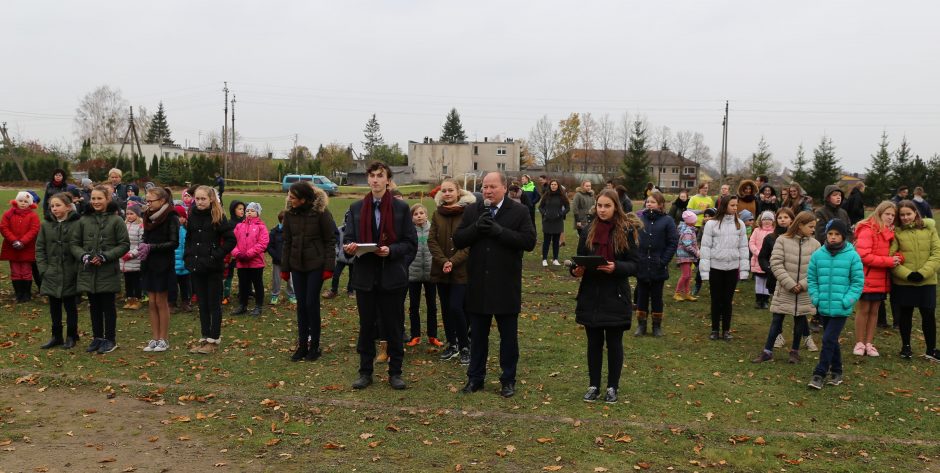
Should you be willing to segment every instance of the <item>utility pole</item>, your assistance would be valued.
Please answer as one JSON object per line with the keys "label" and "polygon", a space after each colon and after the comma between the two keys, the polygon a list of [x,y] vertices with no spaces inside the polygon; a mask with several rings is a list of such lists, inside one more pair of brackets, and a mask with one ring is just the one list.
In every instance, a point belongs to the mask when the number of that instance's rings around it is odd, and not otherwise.
{"label": "utility pole", "polygon": [[[124,147],[129,137],[131,138],[131,149],[133,150],[135,143],[137,147],[138,155],[146,160],[143,156],[138,133],[137,134],[133,113],[133,108],[131,105],[129,116],[129,125],[120,149],[118,155],[120,157],[122,156]],[[136,159],[134,159],[132,150],[131,154],[131,171],[136,177]],[[162,135],[160,138],[161,152],[162,156]]]}
{"label": "utility pole", "polygon": [[231,103],[232,112],[231,123],[231,152],[233,157],[234,157],[236,141],[235,140],[235,106],[236,102],[235,95],[233,92]]}
{"label": "utility pole", "polygon": [[28,181],[22,162],[22,158],[19,157],[15,151],[14,145],[8,134],[7,123],[3,122],[0,126],[0,136],[2,136],[2,140],[5,147],[9,150],[9,154],[20,172],[23,181]]}
{"label": "utility pole", "polygon": [[722,149],[721,151],[720,166],[721,177],[723,181],[727,176],[727,143],[728,131],[729,109],[728,101],[726,101],[725,113],[722,126],[723,126]]}
{"label": "utility pole", "polygon": [[297,147],[298,138],[298,134],[295,133],[293,142],[294,142],[293,148],[292,151],[295,164],[295,173],[299,173],[299,157],[297,156],[298,152]]}
{"label": "utility pole", "polygon": [[223,178],[227,180],[228,179],[227,170],[227,133],[228,111],[228,94],[229,90],[227,86],[227,81],[225,81],[223,91],[225,95],[224,100],[224,108],[225,116],[223,121],[222,136],[222,147],[223,169]]}

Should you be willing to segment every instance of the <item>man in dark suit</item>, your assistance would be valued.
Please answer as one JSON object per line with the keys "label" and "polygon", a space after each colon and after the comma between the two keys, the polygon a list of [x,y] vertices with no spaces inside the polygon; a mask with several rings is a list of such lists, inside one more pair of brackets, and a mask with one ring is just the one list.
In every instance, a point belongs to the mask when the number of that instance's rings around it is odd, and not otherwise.
{"label": "man in dark suit", "polygon": [[467,394],[481,390],[484,385],[488,352],[488,339],[492,320],[495,316],[500,336],[501,396],[510,397],[515,394],[516,368],[519,356],[518,339],[518,315],[521,309],[522,265],[524,252],[533,250],[536,240],[536,232],[525,206],[506,197],[507,177],[499,172],[490,172],[484,177],[482,187],[484,200],[466,208],[462,220],[453,237],[456,249],[469,248],[469,257],[467,263],[469,281],[465,305],[471,329],[471,360],[468,370],[468,380],[461,392]]}
{"label": "man in dark suit", "polygon": [[404,352],[402,339],[403,303],[408,284],[408,265],[414,259],[417,249],[417,236],[408,204],[402,200],[393,198],[388,188],[392,173],[387,164],[377,161],[371,163],[367,169],[370,191],[363,199],[352,203],[346,217],[343,239],[343,251],[349,255],[355,254],[360,244],[374,243],[377,250],[357,256],[355,270],[351,274],[351,288],[355,290],[359,315],[359,333],[357,348],[360,358],[359,377],[351,386],[355,389],[363,389],[372,384],[373,365],[376,354],[375,341],[379,334],[387,343],[389,383],[393,389],[405,389],[406,385],[401,377]]}

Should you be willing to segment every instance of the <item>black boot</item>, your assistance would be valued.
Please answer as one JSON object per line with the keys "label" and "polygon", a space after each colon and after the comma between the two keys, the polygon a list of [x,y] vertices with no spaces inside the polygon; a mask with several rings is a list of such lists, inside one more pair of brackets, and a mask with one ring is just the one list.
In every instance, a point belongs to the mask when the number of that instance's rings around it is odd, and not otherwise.
{"label": "black boot", "polygon": [[56,332],[58,333],[53,333],[52,338],[46,343],[39,348],[43,349],[49,349],[58,346],[63,345],[64,341],[62,337],[61,329]]}
{"label": "black boot", "polygon": [[634,331],[634,336],[642,336],[646,335],[647,331],[647,312],[638,310],[636,311],[637,317],[637,328],[635,332]]}
{"label": "black boot", "polygon": [[20,291],[21,297],[20,302],[27,302],[31,301],[32,297],[31,291],[32,281],[30,280],[15,281],[20,284]]}
{"label": "black boot", "polygon": [[299,361],[303,359],[307,356],[309,351],[307,342],[305,339],[303,342],[299,342],[297,348],[291,357],[291,361]]}
{"label": "black boot", "polygon": [[663,337],[663,332],[661,326],[663,317],[663,313],[655,313],[655,312],[651,314],[653,318],[652,323],[652,335],[655,337]]}
{"label": "black boot", "polygon": [[245,314],[249,311],[246,305],[240,305],[233,313],[232,311],[232,315],[240,315]]}
{"label": "black boot", "polygon": [[12,280],[11,283],[13,287],[14,291],[15,301],[18,303],[24,302],[23,301],[22,285],[20,280]]}
{"label": "black boot", "polygon": [[77,343],[79,339],[80,338],[76,335],[77,336],[67,336],[62,346],[64,350],[65,349],[69,349],[74,348]]}

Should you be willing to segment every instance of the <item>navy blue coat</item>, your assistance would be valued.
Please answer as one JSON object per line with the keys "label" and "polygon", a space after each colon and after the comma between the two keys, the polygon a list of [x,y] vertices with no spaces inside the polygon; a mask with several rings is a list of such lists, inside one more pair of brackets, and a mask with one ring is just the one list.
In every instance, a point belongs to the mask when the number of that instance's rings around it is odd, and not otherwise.
{"label": "navy blue coat", "polygon": [[678,241],[678,233],[674,221],[667,215],[662,212],[646,209],[638,214],[644,225],[639,234],[639,247],[637,251],[639,258],[639,269],[637,273],[637,279],[647,281],[664,281],[669,279],[668,266],[676,252]]}
{"label": "navy blue coat", "polygon": [[[405,289],[408,285],[408,267],[415,257],[417,249],[417,235],[408,204],[404,200],[393,199],[393,223],[397,240],[388,245],[390,252],[387,257],[380,257],[373,253],[365,253],[357,258],[350,285],[353,289],[366,291],[379,290],[387,291]],[[343,239],[343,244],[354,243],[362,243],[359,234],[360,215],[364,201],[361,199],[351,204],[346,218]]]}

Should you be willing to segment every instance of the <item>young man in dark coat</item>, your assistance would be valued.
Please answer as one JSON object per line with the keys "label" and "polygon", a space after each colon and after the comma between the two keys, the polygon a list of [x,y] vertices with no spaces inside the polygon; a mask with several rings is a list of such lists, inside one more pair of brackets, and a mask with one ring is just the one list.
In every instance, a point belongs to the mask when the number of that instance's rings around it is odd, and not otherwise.
{"label": "young man in dark coat", "polygon": [[[826,241],[826,226],[829,221],[834,219],[838,219],[844,222],[850,221],[849,217],[846,211],[841,207],[843,195],[842,190],[836,185],[829,185],[825,187],[823,205],[815,210],[816,222],[815,238],[819,241],[821,245],[825,245]],[[852,234],[846,236],[847,240],[852,240]]]}
{"label": "young man in dark coat", "polygon": [[348,211],[343,238],[343,251],[349,255],[355,254],[360,244],[375,243],[377,250],[357,256],[355,271],[351,273],[351,286],[356,292],[360,330],[357,347],[360,358],[359,378],[351,385],[355,389],[363,389],[372,384],[373,365],[376,354],[375,341],[377,337],[376,326],[380,326],[380,332],[387,343],[389,383],[393,389],[405,389],[406,385],[401,377],[404,353],[402,338],[404,296],[408,286],[408,266],[415,256],[417,249],[417,235],[408,204],[403,200],[393,198],[388,187],[393,174],[387,164],[375,161],[368,166],[367,173],[370,192],[362,199],[353,203]]}
{"label": "young man in dark coat", "polygon": [[863,193],[865,189],[865,184],[862,182],[858,182],[853,188],[850,193],[849,197],[844,200],[841,207],[846,211],[852,226],[853,226],[865,217],[865,210]]}
{"label": "young man in dark coat", "polygon": [[483,179],[483,201],[467,207],[453,238],[455,249],[469,248],[467,267],[469,283],[465,304],[471,331],[471,359],[467,374],[469,379],[461,392],[467,394],[482,390],[484,386],[491,320],[495,317],[500,335],[501,396],[510,397],[515,394],[516,368],[519,356],[518,337],[518,315],[521,309],[522,269],[524,252],[533,250],[537,236],[526,207],[506,197],[507,177],[499,172],[490,172]]}

